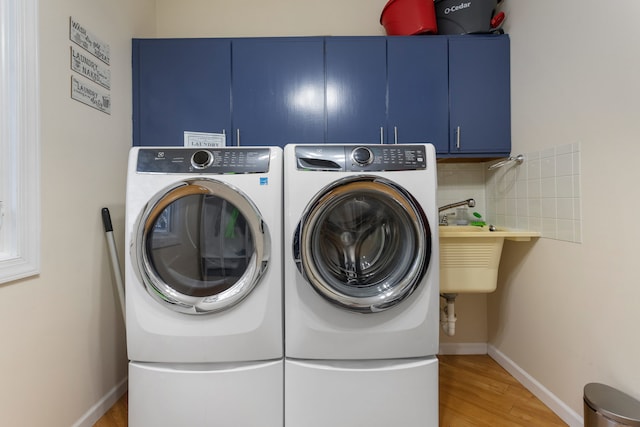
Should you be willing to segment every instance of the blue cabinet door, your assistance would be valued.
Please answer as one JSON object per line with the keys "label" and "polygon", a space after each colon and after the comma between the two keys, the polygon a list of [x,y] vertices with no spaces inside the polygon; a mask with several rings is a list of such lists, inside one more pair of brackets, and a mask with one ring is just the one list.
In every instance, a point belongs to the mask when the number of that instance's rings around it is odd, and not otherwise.
{"label": "blue cabinet door", "polygon": [[510,94],[510,68],[509,39],[507,35],[474,36],[452,36],[449,40],[449,64],[450,142],[449,153],[455,155],[509,156],[511,147]]}
{"label": "blue cabinet door", "polygon": [[324,141],[324,87],[323,38],[258,38],[234,39],[232,45],[232,114],[234,131],[233,140],[235,145],[270,145],[283,146],[288,143],[317,143]]}
{"label": "blue cabinet door", "polygon": [[181,146],[184,142],[184,131],[216,133],[229,132],[231,124],[230,107],[231,60],[230,53],[230,41],[225,39],[134,39],[132,48],[133,80],[133,144],[139,146]]}
{"label": "blue cabinet door", "polygon": [[331,143],[379,143],[384,139],[381,135],[386,124],[386,37],[326,37],[325,43],[326,89],[327,131],[326,142]]}
{"label": "blue cabinet door", "polygon": [[424,37],[389,37],[387,41],[388,103],[386,134],[386,143],[431,143],[435,145],[437,152],[447,152],[449,147],[448,134],[448,51],[447,38],[434,36]]}

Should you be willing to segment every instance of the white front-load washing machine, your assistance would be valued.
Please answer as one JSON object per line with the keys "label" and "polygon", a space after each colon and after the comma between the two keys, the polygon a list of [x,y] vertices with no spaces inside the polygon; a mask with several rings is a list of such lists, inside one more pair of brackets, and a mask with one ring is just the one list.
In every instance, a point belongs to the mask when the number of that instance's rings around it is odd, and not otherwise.
{"label": "white front-load washing machine", "polygon": [[257,427],[283,426],[282,214],[282,149],[275,147],[235,147],[198,149],[173,147],[149,148],[134,147],[129,154],[126,201],[125,274],[127,348],[129,360],[129,427],[203,425]]}
{"label": "white front-load washing machine", "polygon": [[431,144],[397,145],[292,145],[284,147],[285,212],[284,229],[285,312],[285,425],[296,427],[350,427],[364,425],[371,427],[434,427],[438,425],[438,336],[439,262],[436,197],[437,183],[435,150]]}

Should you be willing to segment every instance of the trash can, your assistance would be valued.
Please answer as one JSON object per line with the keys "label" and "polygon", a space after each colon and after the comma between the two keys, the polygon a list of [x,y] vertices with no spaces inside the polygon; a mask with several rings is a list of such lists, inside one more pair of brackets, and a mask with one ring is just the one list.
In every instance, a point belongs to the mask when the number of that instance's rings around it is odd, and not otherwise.
{"label": "trash can", "polygon": [[606,385],[597,383],[589,383],[584,388],[584,427],[640,427],[640,402],[628,395],[620,391]]}

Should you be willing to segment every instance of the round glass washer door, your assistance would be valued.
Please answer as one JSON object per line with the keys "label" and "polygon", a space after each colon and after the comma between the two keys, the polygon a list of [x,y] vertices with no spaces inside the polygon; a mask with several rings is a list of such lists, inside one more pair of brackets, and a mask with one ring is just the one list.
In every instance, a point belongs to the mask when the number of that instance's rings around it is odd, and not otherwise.
{"label": "round glass washer door", "polygon": [[431,233],[427,219],[420,205],[408,191],[390,180],[371,176],[358,176],[339,180],[323,190],[307,207],[298,226],[294,239],[294,255],[298,268],[305,278],[320,295],[332,303],[349,310],[361,312],[379,312],[395,306],[412,294],[420,284],[428,267],[431,255]]}
{"label": "round glass washer door", "polygon": [[149,294],[176,311],[193,314],[213,313],[232,307],[250,294],[267,269],[270,255],[270,237],[268,229],[255,205],[240,190],[220,181],[209,179],[186,180],[166,188],[154,196],[146,206],[137,223],[132,248],[137,271]]}

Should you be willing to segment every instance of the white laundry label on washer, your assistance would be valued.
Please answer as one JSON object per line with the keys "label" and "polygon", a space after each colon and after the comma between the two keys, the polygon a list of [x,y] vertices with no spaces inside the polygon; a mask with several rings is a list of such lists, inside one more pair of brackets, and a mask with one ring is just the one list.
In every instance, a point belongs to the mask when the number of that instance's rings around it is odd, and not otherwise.
{"label": "white laundry label on washer", "polygon": [[199,148],[206,147],[224,147],[226,144],[226,134],[222,133],[210,133],[200,132],[184,131],[184,146],[187,147]]}

